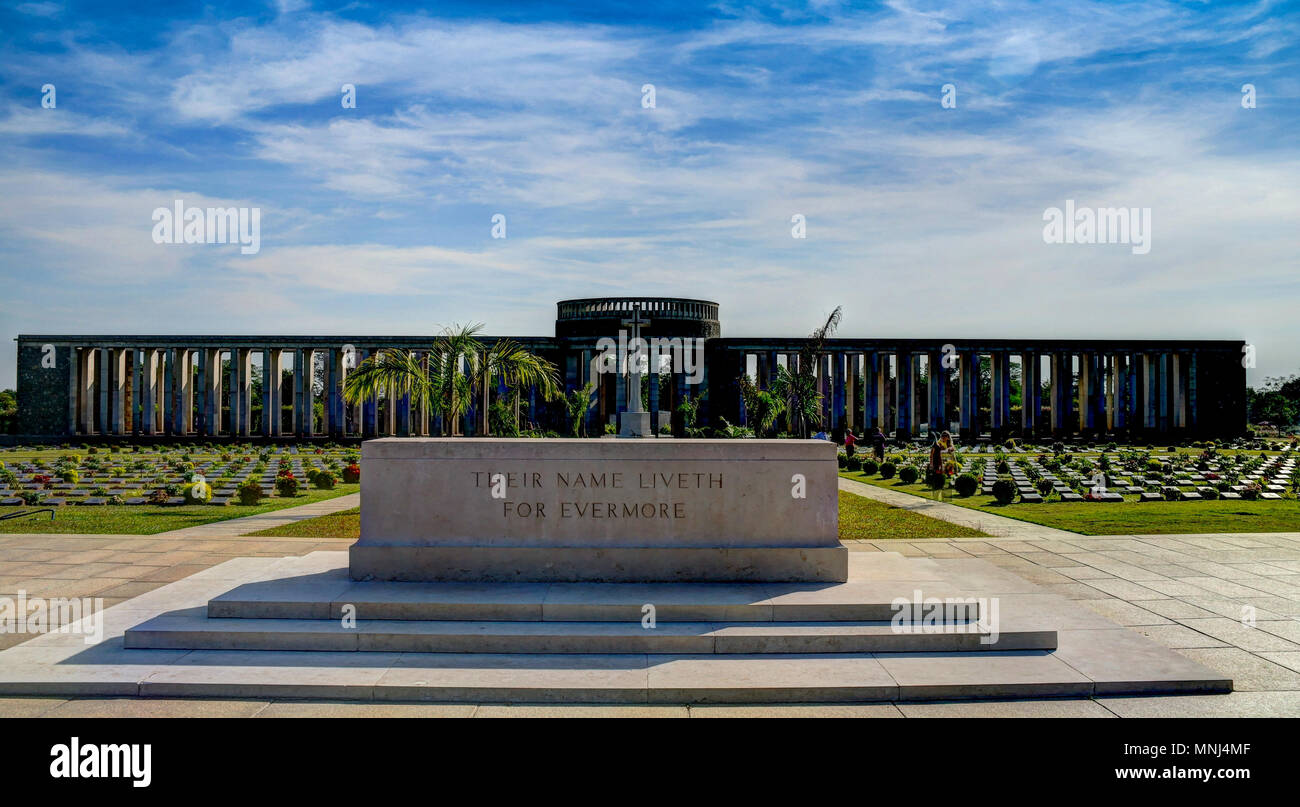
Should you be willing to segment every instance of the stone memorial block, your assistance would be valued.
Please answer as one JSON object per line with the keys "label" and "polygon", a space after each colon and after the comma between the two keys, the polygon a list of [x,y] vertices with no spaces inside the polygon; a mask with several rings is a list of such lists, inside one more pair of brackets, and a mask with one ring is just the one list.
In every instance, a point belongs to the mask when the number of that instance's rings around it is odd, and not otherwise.
{"label": "stone memorial block", "polygon": [[361,539],[351,548],[350,567],[353,579],[513,581],[844,581],[847,577],[847,550],[838,542],[838,486],[835,444],[820,440],[505,439],[387,438],[363,443]]}

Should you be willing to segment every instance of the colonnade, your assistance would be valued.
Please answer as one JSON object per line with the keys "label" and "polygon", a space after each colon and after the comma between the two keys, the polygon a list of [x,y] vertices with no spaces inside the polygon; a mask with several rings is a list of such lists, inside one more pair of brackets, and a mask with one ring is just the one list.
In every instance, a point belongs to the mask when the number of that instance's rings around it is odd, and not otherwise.
{"label": "colonnade", "polygon": [[[998,440],[1019,436],[1098,434],[1123,430],[1162,433],[1198,428],[1198,382],[1201,357],[1197,351],[1118,351],[1039,349],[971,349],[947,344],[938,350],[855,350],[850,347],[829,349],[816,358],[815,375],[822,402],[822,429],[850,428],[860,432],[878,425],[887,433],[907,440],[925,431],[952,430],[968,441],[986,435]],[[752,350],[739,348],[736,361],[761,389],[770,387],[780,367],[796,369],[800,353],[786,349]],[[1013,366],[1019,374],[1019,406],[1013,407]]]}

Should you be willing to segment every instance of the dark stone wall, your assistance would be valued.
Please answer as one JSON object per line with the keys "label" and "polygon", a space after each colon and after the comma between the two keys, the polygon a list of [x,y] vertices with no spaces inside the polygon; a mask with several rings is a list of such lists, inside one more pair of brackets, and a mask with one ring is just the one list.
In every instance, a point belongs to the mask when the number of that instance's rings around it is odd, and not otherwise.
{"label": "dark stone wall", "polygon": [[42,360],[45,355],[40,342],[19,342],[17,354],[18,433],[28,435],[62,435],[67,433],[70,407],[70,389],[75,370],[75,349],[64,346],[56,347],[54,368],[42,367]]}

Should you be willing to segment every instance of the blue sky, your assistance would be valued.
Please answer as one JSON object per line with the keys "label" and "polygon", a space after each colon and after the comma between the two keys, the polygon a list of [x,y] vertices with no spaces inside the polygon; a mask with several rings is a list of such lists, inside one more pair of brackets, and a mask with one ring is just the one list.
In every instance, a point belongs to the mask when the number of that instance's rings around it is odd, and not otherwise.
{"label": "blue sky", "polygon": [[[491,4],[67,2],[6,3],[0,14],[0,339],[0,387],[14,384],[12,336],[21,333],[431,333],[449,322],[484,321],[492,334],[550,334],[559,298],[628,293],[705,297],[722,303],[724,335],[804,334],[841,303],[844,336],[1242,338],[1258,346],[1253,380],[1300,371],[1300,12],[1288,3],[833,3],[750,5],[723,3],[520,3],[513,12]],[[236,245],[155,245],[151,212],[179,198],[188,205],[261,207],[262,251],[243,256]],[[1141,256],[1122,245],[1044,244],[1042,211],[1070,199],[1081,206],[1152,208],[1152,250]],[[357,86],[357,108],[341,108],[341,85]],[[491,238],[491,216],[506,215],[507,239]],[[807,238],[791,238],[793,214],[807,217]],[[42,109],[41,86],[55,84],[57,107]],[[1256,85],[1257,108],[1241,107],[1244,83]],[[939,104],[945,83],[957,87],[956,109]],[[656,108],[642,108],[642,85],[655,85]]]}

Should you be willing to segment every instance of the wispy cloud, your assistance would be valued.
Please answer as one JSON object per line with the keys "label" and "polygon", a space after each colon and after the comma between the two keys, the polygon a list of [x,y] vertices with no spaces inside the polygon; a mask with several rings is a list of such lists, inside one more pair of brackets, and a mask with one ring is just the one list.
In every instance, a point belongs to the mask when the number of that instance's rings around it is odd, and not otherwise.
{"label": "wispy cloud", "polygon": [[[494,333],[547,333],[556,298],[623,292],[701,296],[721,301],[726,334],[804,333],[825,309],[844,303],[846,334],[1247,337],[1259,345],[1260,374],[1292,373],[1300,364],[1295,221],[1300,217],[1298,14],[1286,4],[934,2],[900,0],[873,7],[827,1],[777,9],[719,4],[705,17],[653,9],[636,21],[520,10],[504,21],[479,14],[388,13],[364,3],[330,13],[296,2],[249,5],[221,21],[160,7],[157,19],[66,18],[53,3],[19,6],[15,38],[0,62],[9,81],[0,93],[0,142],[12,158],[0,168],[0,236],[7,244],[0,332],[195,328],[207,331],[428,331],[438,322],[484,319]],[[149,241],[149,210],[181,196],[191,204],[263,207],[263,250],[257,257],[218,247],[161,247]],[[1152,207],[1154,249],[1144,257],[1119,248],[1043,244],[1041,212],[1068,199],[1087,205]],[[41,109],[37,89],[47,81],[58,85],[58,109]],[[509,238],[492,240],[490,216],[507,216]],[[1240,106],[1243,83],[1258,87],[1258,108]],[[807,239],[791,238],[793,214],[807,217]],[[957,109],[940,106],[941,85],[956,87]],[[340,105],[344,83],[356,86],[356,108]],[[13,382],[6,355],[0,359],[0,387]],[[646,84],[654,85],[655,108],[642,106]]]}

